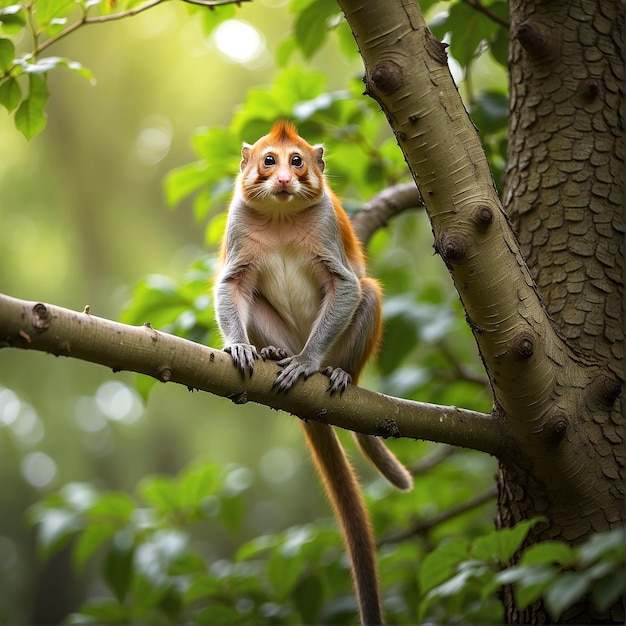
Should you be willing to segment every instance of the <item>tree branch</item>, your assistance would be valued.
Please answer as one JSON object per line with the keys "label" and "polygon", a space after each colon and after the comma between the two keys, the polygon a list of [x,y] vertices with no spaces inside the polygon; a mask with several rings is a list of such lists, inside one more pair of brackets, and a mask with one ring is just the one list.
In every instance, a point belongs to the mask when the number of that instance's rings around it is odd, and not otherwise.
{"label": "tree branch", "polygon": [[[114,13],[92,16],[88,16],[86,10],[82,18],[72,24],[53,37],[37,45],[33,53],[35,57],[44,50],[55,43],[64,38],[79,28],[85,25],[110,22],[135,16],[165,2],[166,0],[149,0],[146,2],[126,10]],[[239,5],[242,2],[248,2],[252,0],[182,0],[182,2],[201,6],[212,10],[220,6],[230,4],[235,4]]]}
{"label": "tree branch", "polygon": [[427,456],[423,458],[414,466],[410,468],[411,475],[415,476],[426,473],[450,457],[454,453],[455,448],[448,446],[441,446]]}
{"label": "tree branch", "polygon": [[423,200],[414,182],[399,184],[386,188],[361,207],[351,220],[356,233],[365,248],[372,235],[380,228],[384,227],[391,218],[406,210],[423,207]]}
{"label": "tree branch", "polygon": [[[507,451],[502,455],[522,472],[531,471],[536,483],[544,485],[554,513],[563,516],[555,524],[561,528],[573,527],[568,511],[573,498],[581,511],[601,511],[599,528],[609,520],[623,519],[622,502],[614,500],[611,489],[596,489],[606,475],[619,480],[619,459],[607,471],[603,456],[585,453],[590,441],[618,441],[617,424],[609,414],[620,390],[620,381],[610,376],[607,369],[575,351],[562,337],[545,308],[497,192],[486,155],[449,71],[445,44],[437,40],[426,25],[418,3],[401,0],[338,0],[354,35],[365,66],[366,93],[374,99],[385,113],[423,198],[433,231],[435,250],[441,256],[455,284],[491,384],[495,408],[506,431]],[[596,425],[592,434],[580,420],[581,412],[592,410],[604,416],[592,418],[595,423],[609,425],[603,433]],[[614,389],[602,400],[604,389]],[[561,159],[562,151],[557,150],[553,158]]]}
{"label": "tree branch", "polygon": [[466,502],[459,504],[428,519],[415,524],[406,531],[385,537],[378,542],[379,546],[392,544],[401,542],[418,535],[422,535],[430,531],[432,528],[457,516],[480,506],[493,499],[497,496],[497,486],[494,485],[474,498]]}
{"label": "tree branch", "polygon": [[500,25],[507,29],[510,27],[509,21],[501,17],[485,6],[478,0],[464,0],[467,4],[478,11],[482,13],[490,19]]}
{"label": "tree branch", "polygon": [[453,380],[461,380],[473,383],[483,387],[489,387],[489,380],[486,376],[475,374],[468,369],[456,356],[450,348],[448,344],[445,340],[440,340],[437,345],[442,354],[452,366],[454,370],[450,377]]}
{"label": "tree branch", "polygon": [[21,300],[0,294],[0,348],[11,347],[43,351],[59,356],[67,356],[107,366],[115,371],[128,370],[152,376],[163,382],[173,382],[228,398],[239,405],[251,401],[289,412],[303,419],[332,424],[350,430],[385,437],[404,437],[436,441],[475,449],[495,455],[499,453],[502,445],[500,423],[493,415],[456,408],[409,401],[388,396],[350,385],[342,397],[327,394],[328,379],[321,374],[297,383],[288,394],[278,394],[272,389],[277,367],[276,363],[259,361],[252,378],[242,378],[233,366],[231,358],[225,352],[157,331],[148,324],[138,327],[121,324],[91,315],[86,311],[78,312],[51,305]]}
{"label": "tree branch", "polygon": [[[461,299],[493,389],[495,402],[520,425],[536,428],[533,421],[550,407],[560,365],[573,357],[547,315],[498,197],[489,165],[473,125],[464,107],[449,71],[445,48],[429,31],[417,3],[392,0],[383,4],[373,0],[338,0],[356,40],[365,65],[366,93],[376,100],[386,114],[420,191],[433,228],[435,247],[449,270]],[[533,412],[527,409],[532,397]]]}

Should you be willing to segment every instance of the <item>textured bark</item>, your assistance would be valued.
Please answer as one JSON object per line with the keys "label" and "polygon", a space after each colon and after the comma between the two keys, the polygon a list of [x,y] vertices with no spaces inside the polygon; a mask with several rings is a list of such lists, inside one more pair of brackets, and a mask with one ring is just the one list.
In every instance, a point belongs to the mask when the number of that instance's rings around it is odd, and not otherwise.
{"label": "textured bark", "polygon": [[616,376],[623,376],[624,334],[622,319],[623,263],[623,185],[624,145],[620,111],[623,102],[622,3],[618,0],[587,0],[546,2],[535,0],[516,0],[511,3],[510,124],[504,204],[517,230],[520,245],[550,313],[564,335],[580,350],[595,359],[601,359]]}
{"label": "textured bark", "polygon": [[[507,526],[540,514],[548,520],[531,535],[529,542],[552,537],[576,544],[596,532],[623,524],[623,422],[618,400],[623,382],[623,317],[621,305],[623,254],[620,219],[622,146],[618,113],[622,98],[619,76],[620,4],[561,0],[516,2],[511,8],[511,125],[506,207],[512,210],[523,246],[519,247],[493,190],[486,160],[449,75],[445,51],[428,30],[416,4],[402,1],[339,0],[364,59],[366,92],[378,102],[388,118],[418,186],[433,228],[435,247],[453,276],[494,392],[494,411],[505,428],[506,444],[499,454],[499,526]],[[559,618],[563,622],[619,621],[623,616],[621,604],[598,617],[586,601]],[[545,623],[552,620],[539,603],[523,613],[515,611],[510,592],[505,597],[507,622]]]}
{"label": "textured bark", "polygon": [[[576,431],[580,465],[572,470],[587,474],[586,488],[600,495],[592,500],[605,506],[587,507],[583,493],[572,499],[568,508],[550,516],[552,524],[532,538],[559,537],[575,543],[584,540],[591,532],[609,529],[622,523],[624,496],[624,421],[620,400],[611,405],[602,400],[618,394],[624,373],[623,249],[624,148],[621,109],[623,105],[623,6],[619,0],[578,0],[572,1],[510,0],[510,121],[504,204],[517,231],[520,245],[552,319],[568,342],[590,362],[598,364],[602,370],[589,393],[568,419]],[[542,485],[530,484],[528,468],[515,464],[501,464],[499,522],[506,527],[550,505],[550,498],[544,501],[536,496],[546,492]],[[560,618],[561,623],[597,623],[601,620],[623,624],[623,607],[617,606],[604,615],[597,615],[589,602],[582,602]],[[521,612],[515,610],[510,592],[506,597],[507,621],[515,623],[544,623],[550,619],[540,604]]]}

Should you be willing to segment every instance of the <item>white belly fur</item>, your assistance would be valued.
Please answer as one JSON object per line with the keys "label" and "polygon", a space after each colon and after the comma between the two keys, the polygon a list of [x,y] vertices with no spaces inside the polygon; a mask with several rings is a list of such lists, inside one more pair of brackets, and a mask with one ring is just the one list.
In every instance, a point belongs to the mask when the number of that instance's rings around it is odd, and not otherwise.
{"label": "white belly fur", "polygon": [[309,336],[314,323],[318,315],[322,298],[322,290],[319,277],[312,271],[310,256],[302,256],[296,246],[289,246],[284,249],[264,255],[257,286],[258,291],[279,314],[286,327],[287,332],[298,339],[300,351]]}

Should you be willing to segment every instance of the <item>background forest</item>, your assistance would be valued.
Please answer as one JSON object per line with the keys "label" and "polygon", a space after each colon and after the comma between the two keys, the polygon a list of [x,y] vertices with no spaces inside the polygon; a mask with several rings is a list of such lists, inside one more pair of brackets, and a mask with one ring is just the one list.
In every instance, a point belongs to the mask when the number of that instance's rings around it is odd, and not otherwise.
{"label": "background forest", "polygon": [[[95,80],[62,66],[48,75],[47,128],[29,142],[16,130],[13,115],[0,107],[0,291],[19,298],[48,302],[135,324],[150,322],[154,327],[218,347],[209,289],[215,254],[242,141],[253,142],[281,115],[297,119],[303,137],[326,144],[329,180],[352,213],[389,185],[411,181],[401,153],[377,103],[362,97],[362,61],[334,2],[258,0],[211,10],[172,1],[114,23],[85,26],[51,47],[50,54],[80,61]],[[295,418],[255,405],[239,407],[223,399],[77,361],[16,351],[0,351],[0,621],[14,624],[55,623],[66,618],[111,622],[194,619],[206,623],[352,622],[355,609],[339,536],[307,455]],[[494,539],[496,461],[485,454],[403,439],[389,445],[419,475],[412,493],[396,494],[354,454],[378,536],[387,616],[390,622],[502,620],[494,571],[454,570],[473,551],[474,562],[508,561],[526,531]],[[369,366],[360,384],[383,393],[488,412],[492,401],[475,345],[445,266],[433,253],[431,226],[417,206],[378,231],[368,247],[370,271],[385,287],[385,338],[378,362]],[[450,66],[493,165],[497,185],[506,149],[506,3],[485,1],[487,12],[476,12],[472,2],[421,2],[434,33],[450,42]],[[613,602],[622,580],[609,566],[571,593],[571,580],[552,590],[555,613],[584,593],[602,576],[609,589],[594,591],[599,605]],[[136,545],[129,528],[152,530]],[[519,601],[533,600],[554,577]]]}

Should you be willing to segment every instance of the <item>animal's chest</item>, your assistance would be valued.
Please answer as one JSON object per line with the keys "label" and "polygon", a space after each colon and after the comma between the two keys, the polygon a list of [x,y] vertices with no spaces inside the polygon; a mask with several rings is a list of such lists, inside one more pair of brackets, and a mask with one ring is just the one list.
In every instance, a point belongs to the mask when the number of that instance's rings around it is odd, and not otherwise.
{"label": "animal's chest", "polygon": [[265,251],[259,269],[257,291],[274,309],[288,327],[307,337],[318,314],[323,297],[322,272],[313,265],[311,256],[295,243],[288,244]]}

